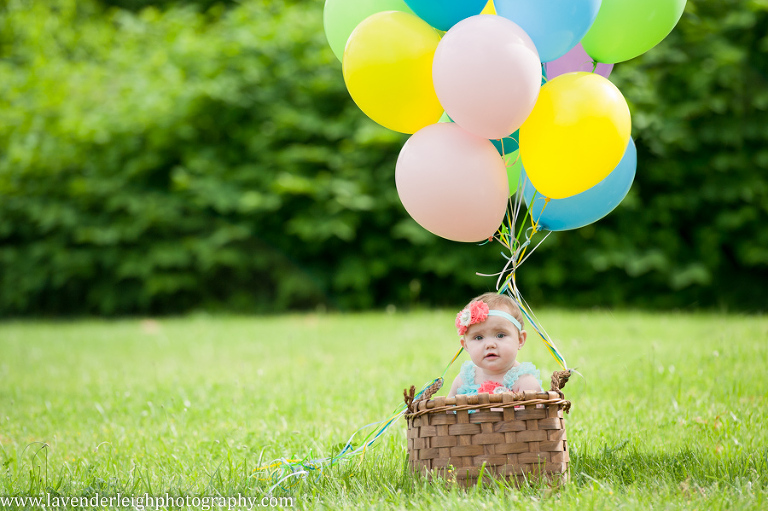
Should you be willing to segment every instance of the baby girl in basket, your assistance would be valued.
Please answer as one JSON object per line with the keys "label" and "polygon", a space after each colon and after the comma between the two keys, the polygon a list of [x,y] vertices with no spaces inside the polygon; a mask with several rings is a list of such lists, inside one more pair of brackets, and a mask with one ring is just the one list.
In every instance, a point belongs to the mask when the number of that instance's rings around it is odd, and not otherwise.
{"label": "baby girl in basket", "polygon": [[519,308],[512,298],[504,294],[486,293],[472,300],[457,316],[456,323],[462,346],[470,355],[471,360],[464,363],[450,390],[448,397],[486,393],[492,394],[497,393],[542,390],[539,371],[532,363],[517,361],[518,351],[524,346],[527,334],[523,327],[523,317]]}

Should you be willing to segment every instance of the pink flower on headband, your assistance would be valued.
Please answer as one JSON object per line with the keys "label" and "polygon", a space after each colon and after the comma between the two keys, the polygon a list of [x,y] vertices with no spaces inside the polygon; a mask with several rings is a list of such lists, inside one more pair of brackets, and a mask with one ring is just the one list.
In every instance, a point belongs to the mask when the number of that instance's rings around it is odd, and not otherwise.
{"label": "pink flower on headband", "polygon": [[467,331],[469,326],[485,321],[488,317],[489,307],[484,301],[473,301],[464,309],[457,314],[455,325],[459,335],[464,335]]}

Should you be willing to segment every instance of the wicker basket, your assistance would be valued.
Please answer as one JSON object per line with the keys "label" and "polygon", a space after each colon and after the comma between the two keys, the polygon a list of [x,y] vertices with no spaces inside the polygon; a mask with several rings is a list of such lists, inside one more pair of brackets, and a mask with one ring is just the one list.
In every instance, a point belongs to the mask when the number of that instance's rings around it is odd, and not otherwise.
{"label": "wicker basket", "polygon": [[439,388],[442,382],[427,390],[421,399],[413,402],[413,387],[410,394],[406,393],[407,443],[411,468],[432,474],[436,471],[455,479],[461,485],[468,486],[476,483],[481,473],[488,476],[508,478],[517,484],[527,480],[565,481],[568,477],[569,457],[563,412],[569,412],[570,402],[565,400],[560,389],[568,379],[568,373],[564,371],[553,374],[551,391],[495,394],[461,395],[451,398],[441,397],[429,399]]}

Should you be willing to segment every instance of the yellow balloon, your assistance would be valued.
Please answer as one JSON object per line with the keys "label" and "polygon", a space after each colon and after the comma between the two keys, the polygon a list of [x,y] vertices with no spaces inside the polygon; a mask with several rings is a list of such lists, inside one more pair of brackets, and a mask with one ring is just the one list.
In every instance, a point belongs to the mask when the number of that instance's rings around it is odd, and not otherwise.
{"label": "yellow balloon", "polygon": [[600,75],[584,72],[576,72],[558,76],[542,86],[533,110],[520,129],[520,152],[525,172],[534,186],[542,195],[554,199],[561,199],[581,193],[602,181],[617,165],[623,156],[629,140],[631,129],[631,121],[629,109],[625,99],[616,86]]}
{"label": "yellow balloon", "polygon": [[411,134],[428,125],[437,123],[443,112],[434,89],[432,78],[432,62],[440,37],[437,31],[414,14],[396,11],[386,11],[369,16],[357,26],[348,39],[342,63],[344,79],[350,95],[363,112],[376,122],[394,131]]}
{"label": "yellow balloon", "polygon": [[489,0],[488,3],[480,14],[486,14],[495,15],[497,14],[495,8],[493,1],[494,0]]}

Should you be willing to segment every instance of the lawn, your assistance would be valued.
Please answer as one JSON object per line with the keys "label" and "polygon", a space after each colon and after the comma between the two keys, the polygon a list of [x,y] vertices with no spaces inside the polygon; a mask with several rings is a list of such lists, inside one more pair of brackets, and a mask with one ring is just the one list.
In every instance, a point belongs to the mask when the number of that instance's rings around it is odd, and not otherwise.
{"label": "lawn", "polygon": [[[0,325],[0,496],[52,495],[60,497],[106,495],[250,496],[263,497],[274,484],[255,468],[279,457],[323,456],[333,453],[358,427],[383,419],[401,402],[403,387],[422,384],[440,375],[458,347],[451,310],[407,313],[313,314],[259,317],[191,315],[183,318],[7,322]],[[405,420],[398,422],[362,457],[274,489],[273,497],[291,497],[296,508],[445,509],[461,508],[590,509],[767,509],[768,501],[768,318],[736,315],[543,310],[538,316],[569,362],[584,376],[572,378],[564,390],[574,406],[566,419],[571,456],[571,482],[554,489],[541,484],[514,490],[497,485],[463,490],[412,475],[406,467]],[[531,335],[519,358],[536,363],[547,375],[557,368],[541,343]],[[448,370],[447,381],[453,380],[465,355]]]}

